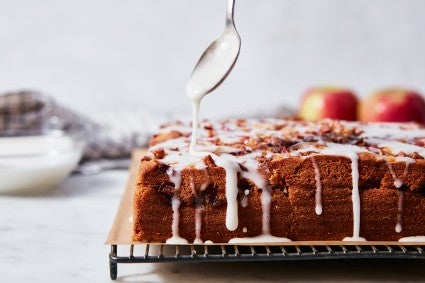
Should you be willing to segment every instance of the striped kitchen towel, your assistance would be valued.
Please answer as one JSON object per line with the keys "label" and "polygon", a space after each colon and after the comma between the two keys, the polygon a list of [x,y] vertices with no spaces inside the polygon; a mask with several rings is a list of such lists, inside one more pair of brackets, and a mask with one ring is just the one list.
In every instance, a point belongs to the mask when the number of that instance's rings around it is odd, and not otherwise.
{"label": "striped kitchen towel", "polygon": [[[146,147],[152,134],[164,123],[175,120],[185,120],[190,121],[190,111],[178,111],[168,112],[149,109],[141,109],[136,112],[132,111],[117,110],[113,112],[100,112],[87,117],[59,104],[44,94],[34,91],[16,91],[0,95],[0,136],[12,136],[34,134],[41,134],[53,130],[61,130],[84,129],[86,133],[86,147],[82,162],[129,158],[133,148]],[[289,116],[293,115],[293,111],[285,107],[280,106],[264,110],[259,109],[254,113],[232,113],[239,117],[264,117]]]}

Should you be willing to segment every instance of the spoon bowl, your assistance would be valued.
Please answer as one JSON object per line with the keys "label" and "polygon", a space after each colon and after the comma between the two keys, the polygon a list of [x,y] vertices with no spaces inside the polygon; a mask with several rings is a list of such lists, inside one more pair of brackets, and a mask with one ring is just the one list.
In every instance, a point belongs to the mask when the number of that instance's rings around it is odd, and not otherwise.
{"label": "spoon bowl", "polygon": [[186,86],[186,92],[190,99],[200,100],[205,95],[209,93],[215,89],[224,81],[231,71],[236,62],[239,55],[241,44],[241,39],[235,27],[233,17],[234,0],[230,0],[228,3],[228,7],[226,17],[226,24],[224,32],[214,41],[211,43],[201,56],[196,65]]}
{"label": "spoon bowl", "polygon": [[241,39],[235,27],[233,17],[233,12],[235,0],[229,0],[227,9],[225,30],[216,40],[212,42],[199,59],[186,86],[186,93],[192,104],[192,134],[189,149],[190,153],[195,154],[198,134],[198,128],[199,110],[201,101],[204,96],[212,91],[220,85],[224,81],[231,71],[239,55],[241,44]]}

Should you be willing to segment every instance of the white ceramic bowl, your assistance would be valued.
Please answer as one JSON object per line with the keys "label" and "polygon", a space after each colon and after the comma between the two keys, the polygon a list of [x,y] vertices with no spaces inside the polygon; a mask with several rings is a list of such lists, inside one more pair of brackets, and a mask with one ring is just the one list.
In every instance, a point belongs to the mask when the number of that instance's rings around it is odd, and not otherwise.
{"label": "white ceramic bowl", "polygon": [[85,144],[85,135],[82,129],[77,130],[63,131],[51,131],[41,135],[33,135],[29,134],[24,136],[0,137],[0,193],[19,194],[32,194],[43,193],[48,191],[69,176],[73,169],[75,169],[82,156]]}

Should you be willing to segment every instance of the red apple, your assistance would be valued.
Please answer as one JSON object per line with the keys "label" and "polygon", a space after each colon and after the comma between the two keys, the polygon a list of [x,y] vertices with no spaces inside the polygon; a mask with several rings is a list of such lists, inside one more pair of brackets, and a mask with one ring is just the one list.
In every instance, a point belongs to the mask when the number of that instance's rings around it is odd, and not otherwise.
{"label": "red apple", "polygon": [[357,114],[358,100],[354,92],[348,89],[339,87],[316,87],[308,90],[303,96],[298,114],[302,118],[309,120],[316,120],[324,118],[327,118],[352,121],[357,119]]}
{"label": "red apple", "polygon": [[389,89],[383,89],[371,94],[363,100],[360,106],[359,116],[361,121],[370,122],[407,122],[414,121],[420,123],[425,123],[425,101],[422,95],[417,92],[411,90],[399,88],[391,88]]}

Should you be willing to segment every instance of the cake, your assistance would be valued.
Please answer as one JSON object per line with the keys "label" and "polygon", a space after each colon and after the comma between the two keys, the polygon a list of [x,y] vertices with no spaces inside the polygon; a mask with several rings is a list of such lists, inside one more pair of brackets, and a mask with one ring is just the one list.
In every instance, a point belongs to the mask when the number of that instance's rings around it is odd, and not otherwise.
{"label": "cake", "polygon": [[135,241],[176,243],[174,244],[211,242],[218,243],[247,243],[297,241],[393,241],[414,239],[424,241],[425,227],[425,126],[413,123],[366,123],[326,120],[315,122],[271,118],[267,119],[234,119],[219,121],[201,121],[199,138],[195,152],[189,152],[191,129],[190,123],[176,122],[165,125],[152,137],[148,153],[141,159],[134,198],[133,223]]}

